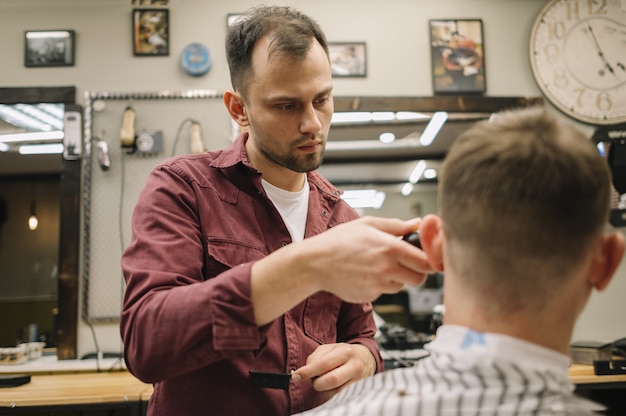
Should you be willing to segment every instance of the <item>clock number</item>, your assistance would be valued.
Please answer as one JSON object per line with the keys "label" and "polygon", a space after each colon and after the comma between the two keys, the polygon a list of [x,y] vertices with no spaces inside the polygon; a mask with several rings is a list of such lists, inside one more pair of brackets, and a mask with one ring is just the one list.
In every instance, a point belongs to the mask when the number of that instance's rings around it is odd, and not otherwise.
{"label": "clock number", "polygon": [[555,22],[551,22],[548,24],[548,28],[549,38],[552,40],[562,40],[566,32],[566,27],[563,21],[556,21]]}
{"label": "clock number", "polygon": [[596,99],[596,105],[599,110],[605,112],[609,111],[612,107],[612,102],[608,93],[604,92],[598,95]]}
{"label": "clock number", "polygon": [[587,0],[588,10],[590,15],[606,15],[607,11],[606,7],[607,5],[607,1],[605,0]]}
{"label": "clock number", "polygon": [[582,100],[583,95],[585,91],[585,88],[574,88],[574,92],[575,92],[577,96],[576,100],[576,104],[578,108],[582,108],[584,106]]}
{"label": "clock number", "polygon": [[[570,20],[574,20],[576,21],[580,19],[580,12],[579,5],[578,1],[566,1],[566,5],[567,5],[566,9],[567,19]],[[587,1],[592,2],[592,0]]]}
{"label": "clock number", "polygon": [[550,64],[555,64],[553,63],[559,62],[558,61],[560,57],[560,50],[558,46],[556,44],[552,43],[547,43],[543,50],[547,60]]}
{"label": "clock number", "polygon": [[[612,107],[612,102],[609,93],[604,92],[599,94],[596,98],[595,103],[598,110],[602,112],[608,112]],[[582,108],[584,107],[583,100],[583,96],[586,90],[585,88],[576,88],[573,90],[577,96],[576,101],[577,107]],[[557,78],[565,83],[557,86],[561,87],[567,85],[567,79],[564,77]],[[556,81],[554,85],[557,85]]]}

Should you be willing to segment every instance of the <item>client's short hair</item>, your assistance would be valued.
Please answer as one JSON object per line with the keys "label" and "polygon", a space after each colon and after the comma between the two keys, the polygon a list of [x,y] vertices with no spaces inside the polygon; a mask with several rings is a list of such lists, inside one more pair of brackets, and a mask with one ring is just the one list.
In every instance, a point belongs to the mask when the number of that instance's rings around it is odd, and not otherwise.
{"label": "client's short hair", "polygon": [[609,167],[592,142],[574,127],[565,123],[541,107],[502,111],[486,121],[481,121],[458,137],[444,160],[439,181],[438,204],[450,252],[449,259],[462,276],[475,280],[484,289],[505,278],[511,291],[523,296],[533,290],[549,290],[576,265],[577,261],[603,229],[608,220],[611,188]]}

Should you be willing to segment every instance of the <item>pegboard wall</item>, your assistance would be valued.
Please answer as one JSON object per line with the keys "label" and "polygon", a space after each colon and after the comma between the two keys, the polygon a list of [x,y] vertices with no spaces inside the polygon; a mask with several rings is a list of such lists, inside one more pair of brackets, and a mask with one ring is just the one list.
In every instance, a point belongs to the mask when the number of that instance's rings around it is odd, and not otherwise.
{"label": "pegboard wall", "polygon": [[[87,323],[119,321],[125,285],[121,269],[121,256],[131,237],[130,221],[135,204],[150,171],[160,162],[174,155],[190,153],[190,130],[193,120],[200,125],[204,147],[208,150],[222,149],[230,144],[237,132],[224,106],[221,93],[211,90],[135,93],[85,92],[83,180],[82,287],[82,317]],[[143,153],[122,145],[120,138],[124,112],[131,107],[135,115],[135,137],[144,132],[154,136],[162,136],[162,150],[152,153]],[[98,153],[107,148],[110,164],[108,168],[102,165]]]}

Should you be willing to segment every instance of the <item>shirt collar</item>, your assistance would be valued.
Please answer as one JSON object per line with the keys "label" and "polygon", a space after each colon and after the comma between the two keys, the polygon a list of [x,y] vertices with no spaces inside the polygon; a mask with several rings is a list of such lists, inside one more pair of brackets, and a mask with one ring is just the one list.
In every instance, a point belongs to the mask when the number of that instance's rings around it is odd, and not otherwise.
{"label": "shirt collar", "polygon": [[[240,163],[257,173],[258,172],[252,165],[247,155],[245,144],[249,136],[248,132],[244,132],[236,138],[232,145],[225,149],[211,164],[212,167],[220,169],[228,169]],[[324,195],[333,200],[338,200],[343,192],[329,182],[316,170],[307,173],[307,178],[310,184],[316,186]]]}
{"label": "shirt collar", "polygon": [[570,364],[570,358],[563,354],[536,344],[502,334],[478,332],[466,327],[454,325],[444,325],[437,329],[435,340],[428,345],[427,349],[432,352],[438,351],[461,356],[466,360],[471,357],[480,357],[494,360],[513,361],[523,360],[524,365],[548,369],[558,372],[566,372]]}

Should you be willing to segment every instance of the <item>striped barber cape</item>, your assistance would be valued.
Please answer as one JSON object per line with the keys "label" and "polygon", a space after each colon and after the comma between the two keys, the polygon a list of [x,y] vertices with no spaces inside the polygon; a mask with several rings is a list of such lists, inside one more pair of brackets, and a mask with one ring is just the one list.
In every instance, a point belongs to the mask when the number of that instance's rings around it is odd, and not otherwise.
{"label": "striped barber cape", "polygon": [[476,332],[464,327],[443,325],[437,332],[435,340],[426,346],[431,355],[418,361],[413,367],[390,370],[349,385],[325,404],[302,414],[309,416],[460,416],[592,415],[604,408],[600,405],[574,395],[574,387],[568,376],[569,357],[549,349],[511,337],[497,334]]}

